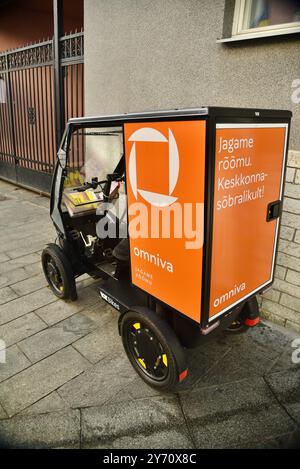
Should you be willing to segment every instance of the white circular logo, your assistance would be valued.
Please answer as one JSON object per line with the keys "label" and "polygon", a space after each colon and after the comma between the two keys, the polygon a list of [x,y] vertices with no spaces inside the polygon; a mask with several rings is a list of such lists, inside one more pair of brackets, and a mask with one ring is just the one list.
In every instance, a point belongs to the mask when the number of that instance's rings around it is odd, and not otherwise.
{"label": "white circular logo", "polygon": [[[152,205],[160,207],[165,207],[170,205],[176,201],[178,197],[173,197],[172,194],[178,181],[179,171],[179,154],[177,144],[174,136],[171,130],[168,129],[169,134],[168,139],[159,131],[153,128],[141,128],[136,131],[130,136],[129,141],[134,142],[129,157],[129,177],[133,193],[137,200],[138,193],[148,202]],[[155,142],[168,143],[169,147],[169,194],[163,194],[142,190],[137,187],[136,149],[136,142]]]}

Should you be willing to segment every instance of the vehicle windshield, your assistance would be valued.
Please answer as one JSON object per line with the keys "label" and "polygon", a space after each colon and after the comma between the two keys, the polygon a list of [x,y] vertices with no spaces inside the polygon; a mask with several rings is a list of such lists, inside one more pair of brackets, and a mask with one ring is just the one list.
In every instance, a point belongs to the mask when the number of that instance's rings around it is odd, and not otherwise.
{"label": "vehicle windshield", "polygon": [[106,128],[81,128],[72,133],[70,144],[68,151],[67,166],[67,177],[65,181],[65,187],[75,187],[86,182],[91,182],[93,178],[98,178],[98,180],[105,180],[108,174],[113,173],[123,154],[123,131],[122,127],[108,127]]}
{"label": "vehicle windshield", "polygon": [[72,133],[69,147],[67,150],[67,156],[66,175],[64,181],[63,196],[61,205],[63,212],[68,212],[71,217],[77,217],[89,214],[94,214],[103,202],[112,202],[115,211],[122,207],[126,207],[125,184],[121,177],[112,180],[109,184],[108,189],[103,181],[106,181],[108,176],[114,173],[123,155],[123,131],[122,127],[104,127],[102,128],[81,128]]}

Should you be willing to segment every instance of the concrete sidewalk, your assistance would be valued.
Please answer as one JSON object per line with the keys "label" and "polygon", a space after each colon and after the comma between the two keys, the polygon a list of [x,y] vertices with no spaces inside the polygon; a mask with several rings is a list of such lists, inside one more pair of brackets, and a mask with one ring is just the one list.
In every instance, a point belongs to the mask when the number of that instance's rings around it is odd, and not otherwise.
{"label": "concrete sidewalk", "polygon": [[223,336],[206,346],[189,352],[188,357],[191,374],[177,394],[158,393],[144,384],[131,367],[125,355],[117,329],[118,314],[99,298],[97,288],[99,284],[86,276],[78,282],[78,302],[70,303],[57,300],[47,287],[41,270],[40,253],[47,242],[54,241],[55,234],[48,212],[49,199],[0,181],[0,338],[7,343],[7,364],[0,364],[0,444],[5,447],[144,448],[264,448],[300,446],[300,366],[292,363],[292,341],[296,335],[267,323],[239,336]]}

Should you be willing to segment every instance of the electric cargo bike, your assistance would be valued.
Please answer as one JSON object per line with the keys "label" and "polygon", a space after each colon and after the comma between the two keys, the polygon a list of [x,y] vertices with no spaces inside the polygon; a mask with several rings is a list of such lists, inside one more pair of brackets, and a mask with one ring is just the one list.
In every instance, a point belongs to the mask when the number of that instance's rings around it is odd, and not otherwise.
{"label": "electric cargo bike", "polygon": [[256,295],[270,287],[273,281],[283,194],[283,185],[291,115],[289,111],[204,107],[200,108],[69,119],[58,154],[51,192],[50,214],[57,232],[57,242],[47,245],[42,254],[42,265],[49,286],[59,299],[76,301],[77,296],[75,279],[84,274],[100,279],[99,296],[119,312],[118,328],[127,355],[133,367],[143,380],[154,387],[171,390],[188,375],[184,349],[192,347],[224,330],[238,332],[259,323],[259,314]]}

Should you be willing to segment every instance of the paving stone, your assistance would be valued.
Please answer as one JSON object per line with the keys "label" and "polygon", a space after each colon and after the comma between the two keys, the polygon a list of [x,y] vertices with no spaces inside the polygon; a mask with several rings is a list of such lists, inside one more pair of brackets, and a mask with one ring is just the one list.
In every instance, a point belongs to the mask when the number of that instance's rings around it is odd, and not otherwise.
{"label": "paving stone", "polygon": [[255,348],[249,350],[249,346],[242,344],[242,345],[234,347],[227,355],[214,366],[202,377],[197,382],[196,386],[198,387],[231,382],[252,376],[260,376],[267,372],[272,366],[274,360],[268,358],[267,353],[262,353],[262,351]]}
{"label": "paving stone", "polygon": [[19,282],[12,285],[11,284],[11,289],[19,296],[27,295],[28,294],[47,286],[47,282],[45,277],[42,273],[38,275],[34,276]]}
{"label": "paving stone", "polygon": [[112,320],[115,322],[117,328],[117,324],[120,314],[120,313],[113,308],[107,303],[100,298],[98,298],[95,304],[84,309],[84,314],[96,323],[101,327]]}
{"label": "paving stone", "polygon": [[[25,246],[34,246],[36,243],[49,241],[48,234],[40,231],[40,227],[36,226],[34,232],[30,232],[26,227],[26,229],[14,230],[14,233],[10,233],[10,235],[6,237],[6,242],[0,244],[0,252],[4,252],[12,259],[17,256],[14,255],[15,251]],[[22,240],[13,236],[20,231],[24,236]],[[0,243],[2,240],[1,233],[0,235]]]}
{"label": "paving stone", "polygon": [[0,289],[0,305],[1,305],[10,301],[18,297],[18,294],[9,287],[5,287]]}
{"label": "paving stone", "polygon": [[[133,369],[124,353],[107,357],[92,367],[91,367],[79,376],[63,386],[58,391],[59,395],[73,408],[101,405],[112,399],[117,393],[136,377],[136,373]],[[1,393],[0,400],[1,402]]]}
{"label": "paving stone", "polygon": [[0,446],[4,448],[52,448],[56,447],[63,448],[79,448],[80,444],[80,416],[78,411],[61,412],[34,416],[18,416],[8,420],[2,420],[0,423]]}
{"label": "paving stone", "polygon": [[0,363],[0,382],[1,382],[20,372],[21,371],[31,365],[30,361],[27,358],[16,345],[9,347],[6,351],[6,363]]}
{"label": "paving stone", "polygon": [[15,319],[35,310],[45,305],[55,301],[55,297],[48,287],[37,291],[9,302],[9,304],[0,306],[0,325],[4,324]]}
{"label": "paving stone", "polygon": [[71,347],[67,347],[16,375],[0,384],[0,402],[10,417],[28,407],[81,373],[90,365],[78,352]]}
{"label": "paving stone", "polygon": [[179,392],[184,392],[191,389],[199,380],[201,381],[206,374],[218,363],[222,363],[226,355],[230,353],[233,346],[229,337],[222,334],[213,338],[207,337],[197,348],[186,350],[187,366],[190,371],[187,377],[180,385],[178,389]]}
{"label": "paving stone", "polygon": [[28,274],[25,269],[26,268],[20,268],[8,272],[4,274],[0,274],[0,287],[2,288],[4,287],[23,280],[28,278]]}
{"label": "paving stone", "polygon": [[96,363],[112,352],[119,349],[122,354],[123,347],[121,339],[118,332],[118,328],[117,321],[112,319],[107,323],[103,324],[101,328],[79,340],[73,345],[80,353],[92,363]]}
{"label": "paving stone", "polygon": [[[54,300],[53,302],[42,307],[36,310],[35,311],[38,316],[50,326],[60,322],[65,319],[83,310],[85,307],[77,303],[77,301],[73,302],[66,302],[62,300]],[[53,294],[53,298],[55,298]]]}
{"label": "paving stone", "polygon": [[35,253],[44,248],[49,240],[49,238],[43,233],[39,232],[33,236],[26,238],[26,243],[24,240],[21,244],[19,239],[17,240],[7,246],[6,253],[10,259],[15,259],[26,255],[31,253]]}
{"label": "paving stone", "polygon": [[23,316],[4,325],[0,326],[0,338],[4,340],[7,346],[12,345],[24,339],[33,335],[47,327],[45,323],[37,316],[33,312]]}
{"label": "paving stone", "polygon": [[149,398],[138,400],[134,400],[124,403],[112,404],[98,408],[93,408],[83,409],[82,414],[82,448],[106,448],[131,449],[146,448],[157,449],[161,448],[168,449],[173,449],[192,448],[192,443],[188,435],[188,431],[180,408],[177,399],[171,398],[162,398]]}
{"label": "paving stone", "polygon": [[41,265],[41,260],[39,257],[39,261],[32,264],[31,264],[24,266],[24,270],[31,276],[37,275],[41,273],[43,273],[42,264]]}
{"label": "paving stone", "polygon": [[266,321],[261,321],[259,325],[255,327],[249,329],[246,333],[244,337],[246,343],[250,342],[249,343],[250,347],[252,348],[256,346],[262,347],[267,353],[268,357],[272,359],[277,357],[280,352],[284,350],[289,343],[293,335],[284,329],[276,326]]}
{"label": "paving stone", "polygon": [[142,399],[149,397],[158,397],[156,396],[165,397],[174,397],[174,393],[170,392],[162,391],[148,385],[140,378],[137,373],[136,376],[133,380],[114,395],[113,400],[114,403],[127,401],[131,401]]}
{"label": "paving stone", "polygon": [[89,288],[85,288],[80,290],[78,296],[78,300],[71,302],[67,302],[60,300],[55,300],[54,294],[52,293],[53,302],[44,306],[44,307],[37,309],[36,312],[42,320],[43,319],[47,324],[51,325],[55,324],[69,317],[98,302],[99,300],[99,296],[97,292]]}
{"label": "paving stone", "polygon": [[7,419],[7,415],[5,411],[1,405],[0,403],[0,420],[5,419]]}
{"label": "paving stone", "polygon": [[282,371],[291,369],[292,368],[299,368],[300,366],[299,364],[297,364],[293,363],[292,359],[292,355],[293,351],[294,351],[290,345],[288,345],[284,351],[273,364],[273,365],[268,372],[266,376],[267,376],[272,373],[274,373],[278,371]]}
{"label": "paving stone", "polygon": [[254,328],[243,334],[237,335],[227,335],[226,341],[231,344],[232,349],[200,378],[197,382],[198,387],[239,380],[251,376],[261,376],[268,372],[285,349],[288,343],[288,335],[285,335],[275,328],[271,328],[262,323],[262,324]]}
{"label": "paving stone", "polygon": [[88,318],[81,314],[76,314],[54,326],[48,328],[26,339],[19,343],[20,348],[33,363],[37,362],[75,341],[79,338],[88,334],[98,326]]}
{"label": "paving stone", "polygon": [[300,449],[300,431],[295,430],[297,431],[273,437],[262,442],[260,441],[256,444],[255,444],[248,448],[255,449]]}
{"label": "paving stone", "polygon": [[[20,229],[16,229],[12,230],[10,226],[3,227],[0,232],[0,242],[5,243],[8,241],[10,243],[18,242],[22,242],[26,243],[30,239],[40,233],[41,229],[41,221],[34,220],[24,226],[23,222],[20,225]],[[51,239],[51,235],[54,233],[54,229],[52,227],[50,223],[47,218],[46,223],[43,222],[43,236],[46,238],[49,233],[49,240]]]}
{"label": "paving stone", "polygon": [[261,441],[276,435],[295,431],[295,423],[278,403],[274,396],[262,378],[253,378],[236,382],[207,387],[180,396],[183,410],[189,423],[189,427],[193,435],[198,448],[227,448],[246,447],[252,442],[257,442],[258,434]]}
{"label": "paving stone", "polygon": [[5,262],[10,260],[10,258],[4,253],[0,253],[0,263]]}
{"label": "paving stone", "polygon": [[7,261],[0,264],[0,274],[5,273],[18,268],[20,267],[24,267],[26,265],[32,264],[36,262],[40,261],[40,256],[34,253],[25,256],[19,257],[19,258]]}
{"label": "paving stone", "polygon": [[265,377],[266,380],[275,394],[279,400],[298,423],[300,426],[300,363],[298,366],[292,369],[287,370],[280,372],[273,373]]}
{"label": "paving stone", "polygon": [[56,391],[55,391],[50,394],[29,407],[22,411],[19,415],[25,415],[40,414],[59,411],[68,409],[68,407],[61,397],[60,397]]}

